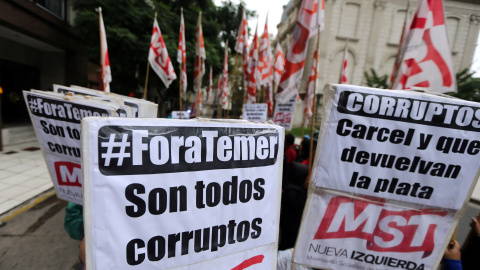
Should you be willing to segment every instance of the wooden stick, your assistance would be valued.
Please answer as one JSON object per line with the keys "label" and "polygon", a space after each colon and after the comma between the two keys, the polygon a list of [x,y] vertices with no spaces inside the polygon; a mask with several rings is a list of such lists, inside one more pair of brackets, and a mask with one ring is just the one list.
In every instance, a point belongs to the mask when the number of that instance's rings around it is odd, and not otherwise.
{"label": "wooden stick", "polygon": [[147,58],[147,69],[145,82],[145,86],[143,95],[143,99],[146,100],[147,94],[148,76],[149,78],[149,61]]}
{"label": "wooden stick", "polygon": [[318,27],[317,40],[317,47],[316,64],[315,71],[314,94],[313,106],[312,110],[311,125],[310,147],[309,160],[309,171],[311,174],[313,159],[312,161],[313,154],[314,148],[313,150],[314,130],[314,126],[316,111],[316,105],[317,99],[316,92],[317,94],[318,81],[317,77],[318,77],[319,64],[319,60],[320,32],[320,27]]}
{"label": "wooden stick", "polygon": [[179,86],[180,84],[179,95],[179,104],[180,110],[179,108],[180,114],[180,119],[182,119],[182,70],[183,72],[182,67],[182,63],[179,64],[180,76],[180,81]]}

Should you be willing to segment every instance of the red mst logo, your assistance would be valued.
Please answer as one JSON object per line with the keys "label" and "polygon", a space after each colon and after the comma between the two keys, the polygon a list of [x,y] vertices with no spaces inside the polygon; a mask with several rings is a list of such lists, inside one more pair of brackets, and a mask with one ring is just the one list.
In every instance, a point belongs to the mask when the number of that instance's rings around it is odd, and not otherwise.
{"label": "red mst logo", "polygon": [[54,165],[56,173],[58,184],[61,186],[73,186],[82,187],[81,180],[82,178],[81,165],[75,163],[62,161],[63,162],[55,162]]}

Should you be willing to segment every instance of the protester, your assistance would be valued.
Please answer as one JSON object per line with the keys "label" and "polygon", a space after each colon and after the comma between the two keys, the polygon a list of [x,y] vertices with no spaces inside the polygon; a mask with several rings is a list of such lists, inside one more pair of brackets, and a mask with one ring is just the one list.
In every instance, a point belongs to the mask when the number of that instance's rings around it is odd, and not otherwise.
{"label": "protester", "polygon": [[293,248],[295,244],[301,221],[304,207],[306,202],[307,194],[307,190],[302,186],[307,178],[309,170],[307,166],[297,162],[292,162],[290,165],[290,169],[287,175],[287,182],[283,189],[281,201],[280,220],[280,229],[279,250],[283,250]]}
{"label": "protester", "polygon": [[[277,255],[277,266],[276,270],[291,270],[292,268],[292,261],[293,249],[288,249],[283,251],[279,251]],[[295,265],[295,269],[298,270],[310,270],[312,269],[301,265]]]}
{"label": "protester", "polygon": [[460,246],[456,239],[454,245],[449,245],[445,251],[444,258],[443,257],[444,270],[462,270],[462,263],[460,259],[461,259]]}
{"label": "protester", "polygon": [[467,270],[474,269],[479,269],[480,265],[480,224],[478,220],[474,218],[472,218],[470,225],[472,229],[471,236],[464,245],[464,247],[462,250],[462,261],[463,269]]}
{"label": "protester", "polygon": [[295,145],[295,138],[293,134],[289,133],[285,135],[285,157],[287,160],[287,164],[289,164],[297,159],[297,151]]}
{"label": "protester", "polygon": [[70,202],[69,202],[65,210],[64,227],[70,237],[77,240],[81,240],[80,249],[80,256],[79,256],[81,264],[80,269],[84,269],[85,255],[84,231],[83,210],[83,206]]}

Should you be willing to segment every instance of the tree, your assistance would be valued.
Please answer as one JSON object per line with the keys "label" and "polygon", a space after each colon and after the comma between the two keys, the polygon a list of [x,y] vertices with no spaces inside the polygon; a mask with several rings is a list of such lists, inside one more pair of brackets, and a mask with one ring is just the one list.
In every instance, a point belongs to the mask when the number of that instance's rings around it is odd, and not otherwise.
{"label": "tree", "polygon": [[466,100],[480,102],[480,78],[474,78],[473,75],[474,73],[469,71],[468,68],[466,68],[456,74],[457,86],[457,92],[450,92],[446,94],[449,95]]}
{"label": "tree", "polygon": [[366,80],[366,85],[370,87],[385,89],[388,89],[389,87],[388,79],[388,75],[378,76],[376,72],[372,67],[370,70],[371,75],[366,71],[364,72],[364,76]]}
{"label": "tree", "polygon": [[[176,60],[180,22],[180,10],[183,6],[185,26],[187,57],[188,91],[193,91],[193,78],[195,43],[195,37],[198,14],[202,10],[202,25],[207,58],[205,65],[207,71],[211,65],[215,74],[221,73],[224,49],[222,47],[221,33],[237,36],[229,28],[221,32],[223,26],[229,23],[222,20],[239,15],[235,5],[230,2],[224,2],[222,7],[217,8],[211,0],[148,0],[93,0],[76,0],[73,7],[77,12],[75,26],[78,32],[89,43],[89,60],[94,63],[100,63],[100,48],[98,18],[95,8],[101,6],[106,31],[110,62],[113,79],[111,85],[112,92],[126,94],[137,91],[143,92],[146,73],[147,59],[152,30],[155,11],[157,11],[157,20],[177,76],[175,80],[167,90],[156,74],[150,71],[148,86],[157,91],[163,101],[169,101],[177,104],[179,87],[179,67]],[[203,76],[203,85],[208,82],[208,76]],[[227,10],[223,6],[228,6]]]}

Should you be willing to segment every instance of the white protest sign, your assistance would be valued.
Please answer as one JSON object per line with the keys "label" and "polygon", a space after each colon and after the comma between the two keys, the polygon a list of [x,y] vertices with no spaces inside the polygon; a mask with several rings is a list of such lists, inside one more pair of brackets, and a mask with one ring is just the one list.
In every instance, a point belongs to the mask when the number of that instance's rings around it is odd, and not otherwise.
{"label": "white protest sign", "polygon": [[331,189],[457,210],[461,209],[468,193],[477,178],[480,165],[480,104],[461,100],[408,91],[390,91],[346,85],[332,85],[330,89],[324,91],[328,105],[326,121],[323,126],[322,138],[317,152],[319,157],[315,162],[315,185]]}
{"label": "white protest sign", "polygon": [[[87,116],[111,116],[116,114],[119,107],[112,103],[93,101],[86,103],[81,101],[69,100],[52,95],[53,93],[43,94],[39,91],[31,92],[23,91],[27,107],[29,111],[31,120],[47,164],[48,169],[54,185],[56,193],[59,198],[79,204],[83,204],[81,163],[80,124],[81,119]],[[120,114],[124,112],[118,112]]]}
{"label": "white protest sign", "polygon": [[119,104],[123,104],[131,108],[133,112],[131,117],[146,118],[153,118],[157,116],[158,105],[152,102],[144,100],[112,93],[105,93],[107,92],[76,86],[72,86],[70,87],[59,85],[54,84],[54,92],[66,94],[69,93],[82,96],[88,95],[107,99],[115,102]]}
{"label": "white protest sign", "polygon": [[275,125],[248,123],[244,121],[218,121],[212,122],[191,120],[88,118],[82,121],[83,167],[85,182],[85,229],[87,260],[87,269],[171,269],[245,269],[275,269],[281,185],[281,173],[283,162],[284,129]]}
{"label": "white protest sign", "polygon": [[293,118],[295,109],[297,96],[293,96],[287,103],[283,104],[282,104],[278,102],[276,103],[274,113],[273,122],[283,127],[287,130],[290,131],[292,127],[293,122]]}
{"label": "white protest sign", "polygon": [[243,117],[242,119],[254,122],[263,122],[267,121],[267,119],[268,107],[266,103],[256,103],[254,104],[244,104],[243,113]]}
{"label": "white protest sign", "polygon": [[437,267],[458,219],[460,209],[464,206],[479,174],[480,141],[476,140],[480,127],[480,106],[476,103],[408,91],[391,91],[347,85],[327,85],[324,89],[324,99],[325,109],[321,134],[312,171],[313,183],[310,187],[306,210],[295,249],[294,262],[319,268],[338,269],[431,269]]}
{"label": "white protest sign", "polygon": [[436,209],[430,208],[414,209],[419,206],[406,203],[400,206],[395,202],[366,196],[356,197],[325,191],[319,189],[311,195],[311,208],[307,213],[303,224],[310,224],[302,229],[295,249],[294,262],[313,267],[338,270],[349,269],[369,269],[374,270],[397,269],[432,269],[443,246],[448,242],[447,233],[454,219],[455,210]]}
{"label": "white protest sign", "polygon": [[[172,111],[172,119],[190,119],[190,113],[187,111]],[[180,118],[180,114],[181,112],[181,116]]]}

